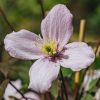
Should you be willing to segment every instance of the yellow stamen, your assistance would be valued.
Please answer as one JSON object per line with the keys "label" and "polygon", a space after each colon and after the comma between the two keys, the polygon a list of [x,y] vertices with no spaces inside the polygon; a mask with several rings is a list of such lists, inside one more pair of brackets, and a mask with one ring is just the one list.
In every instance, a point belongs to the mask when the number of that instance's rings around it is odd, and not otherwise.
{"label": "yellow stamen", "polygon": [[53,55],[56,54],[57,46],[57,44],[52,41],[50,41],[48,42],[43,45],[41,50],[43,50],[41,51],[49,55]]}

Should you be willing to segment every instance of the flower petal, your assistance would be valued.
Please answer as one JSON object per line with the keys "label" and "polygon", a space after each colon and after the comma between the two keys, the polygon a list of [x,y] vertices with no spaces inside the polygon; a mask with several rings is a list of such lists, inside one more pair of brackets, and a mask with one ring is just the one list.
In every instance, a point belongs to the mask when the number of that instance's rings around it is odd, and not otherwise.
{"label": "flower petal", "polygon": [[[17,92],[15,88],[14,88],[9,84],[8,84],[4,94],[4,98],[5,100],[9,100],[9,96],[15,97],[19,99],[20,97],[21,99],[21,95]],[[21,90],[20,89],[22,88],[21,79],[20,81],[19,79],[15,81],[11,81],[13,85],[15,85],[17,89]]]}
{"label": "flower petal", "polygon": [[[27,98],[30,98],[27,100],[40,100],[40,98],[38,94],[32,92],[28,92],[23,95]],[[19,99],[21,100],[25,100],[24,97],[23,99]]]}
{"label": "flower petal", "polygon": [[100,88],[98,88],[94,97],[94,100],[100,100]]}
{"label": "flower petal", "polygon": [[58,75],[60,67],[61,66],[57,63],[53,62],[46,58],[42,59],[40,59],[35,62],[30,69],[29,74],[30,78],[30,82],[29,87],[30,88],[37,92],[42,93],[48,91],[49,87],[50,88],[52,81],[56,79]]}
{"label": "flower petal", "polygon": [[42,21],[41,25],[41,29],[43,37],[45,40],[52,40],[58,42],[60,46],[64,46],[68,41],[73,31],[72,20],[72,15],[66,6],[61,4],[59,4],[54,7],[52,9],[48,14],[46,18]]}
{"label": "flower petal", "polygon": [[74,71],[78,71],[89,66],[94,60],[95,59],[95,55],[91,47],[89,47],[86,43],[80,42],[72,42],[74,43],[70,43],[65,46],[65,50],[66,49],[64,53],[65,58],[62,59],[60,63],[61,63],[62,66],[70,68]]}
{"label": "flower petal", "polygon": [[12,57],[23,59],[28,59],[28,60],[32,59],[36,59],[42,57],[40,56],[44,56],[43,55],[40,50],[42,43],[43,42],[41,38],[35,34],[31,32],[24,29],[22,30],[21,30],[17,32],[12,32],[12,33],[7,35],[4,40],[5,48],[9,53]]}

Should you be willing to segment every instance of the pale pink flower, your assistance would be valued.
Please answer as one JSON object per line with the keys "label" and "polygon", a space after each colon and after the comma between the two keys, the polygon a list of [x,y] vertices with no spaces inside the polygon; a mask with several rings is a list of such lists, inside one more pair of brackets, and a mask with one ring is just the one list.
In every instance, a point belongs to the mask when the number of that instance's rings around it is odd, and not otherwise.
{"label": "pale pink flower", "polygon": [[24,29],[17,32],[13,32],[5,37],[4,44],[5,42],[5,48],[9,53],[11,56],[16,58],[30,60],[38,59],[31,67],[29,72],[30,80],[29,88],[33,89],[33,90],[41,93],[46,91],[50,88],[52,81],[56,79],[58,75],[60,67],[61,66],[65,67],[66,68],[70,68],[74,71],[78,71],[89,66],[94,60],[95,59],[95,55],[91,47],[89,47],[86,43],[80,42],[75,42],[67,44],[70,37],[73,31],[72,20],[73,16],[72,15],[66,6],[61,4],[59,4],[52,8],[52,9],[48,14],[41,24],[41,30],[43,38],[31,32]]}
{"label": "pale pink flower", "polygon": [[[8,84],[4,94],[4,98],[5,100],[9,100],[9,98],[10,96],[18,98],[18,99],[21,98],[21,95],[17,92],[15,88],[14,88],[9,84]],[[14,86],[15,84],[16,88],[20,90],[21,88],[21,81],[19,79],[15,81],[11,81]]]}
{"label": "pale pink flower", "polygon": [[96,93],[94,97],[94,100],[100,100],[100,88],[99,88]]}
{"label": "pale pink flower", "polygon": [[[9,84],[8,84],[4,94],[4,99],[6,100],[10,100],[10,97],[12,97],[16,98],[20,100],[25,100],[17,90]],[[27,99],[28,100],[40,100],[40,99],[39,95],[33,92],[30,91],[24,94],[24,95]],[[22,88],[21,80],[17,79],[19,80],[13,81],[11,81],[14,86],[19,90]]]}
{"label": "pale pink flower", "polygon": [[[29,99],[27,100],[40,100],[40,98],[38,94],[32,92],[28,92],[23,95],[27,98]],[[19,100],[26,100],[23,98],[21,99]]]}

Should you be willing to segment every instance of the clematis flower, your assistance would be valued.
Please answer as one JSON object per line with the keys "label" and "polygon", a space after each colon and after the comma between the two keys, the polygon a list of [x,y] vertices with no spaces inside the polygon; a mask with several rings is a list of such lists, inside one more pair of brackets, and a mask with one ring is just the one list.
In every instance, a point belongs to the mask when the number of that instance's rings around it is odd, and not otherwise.
{"label": "clematis flower", "polygon": [[[15,97],[19,99],[20,97],[21,99],[21,95],[15,90],[15,88],[14,88],[9,84],[8,84],[4,94],[4,98],[5,100],[9,100],[10,98],[8,97]],[[12,82],[16,87],[18,89],[20,90],[21,88],[21,80],[17,79],[19,80],[13,81]]]}
{"label": "clematis flower", "polygon": [[70,37],[71,37],[73,30],[72,21],[73,17],[72,15],[66,6],[61,4],[59,4],[52,8],[52,9],[48,14],[45,19],[44,18],[41,24],[41,31],[43,38],[31,32],[24,29],[17,32],[13,32],[7,35],[4,40],[5,48],[11,56],[16,58],[29,60],[33,60],[38,59],[31,67],[29,72],[30,80],[29,88],[33,89],[34,91],[42,93],[46,91],[50,88],[52,81],[56,79],[58,75],[60,68],[60,66],[62,66],[66,68],[70,68],[74,71],[78,71],[89,66],[94,60],[95,59],[95,55],[91,47],[89,47],[86,43],[80,42],[75,42],[67,44]]}
{"label": "clematis flower", "polygon": [[[30,92],[28,92],[24,94],[27,99],[28,97],[28,100],[40,100],[39,94],[38,96],[36,93]],[[26,100],[22,98],[22,99],[19,100]]]}
{"label": "clematis flower", "polygon": [[[4,94],[4,98],[5,100],[13,100],[13,99],[10,99],[10,96],[11,98],[15,98],[19,100],[26,100],[16,91],[16,89],[12,87],[10,84],[7,85],[7,88],[6,87],[5,94]],[[40,98],[39,95],[30,91],[24,94],[25,97],[27,98],[27,100],[40,100]],[[18,80],[15,81],[11,81],[12,82],[12,84],[16,86],[16,88],[19,90],[22,88],[21,80],[18,79]],[[15,100],[15,99],[14,100]]]}

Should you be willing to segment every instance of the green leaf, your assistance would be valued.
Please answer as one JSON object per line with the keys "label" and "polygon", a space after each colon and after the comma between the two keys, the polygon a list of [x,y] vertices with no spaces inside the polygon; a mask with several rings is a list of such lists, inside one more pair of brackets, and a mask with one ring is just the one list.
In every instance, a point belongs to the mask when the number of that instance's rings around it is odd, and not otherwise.
{"label": "green leaf", "polygon": [[62,72],[64,77],[69,76],[70,77],[72,75],[73,71],[72,70],[68,68],[63,68],[62,66]]}
{"label": "green leaf", "polygon": [[95,79],[94,79],[90,82],[89,86],[89,90],[95,87],[96,87],[97,81],[98,83],[99,78]]}
{"label": "green leaf", "polygon": [[98,88],[99,87],[94,86],[94,87],[88,90],[88,93],[93,94],[91,93],[96,93],[96,92]]}
{"label": "green leaf", "polygon": [[23,84],[21,90],[24,94],[26,91],[27,93],[28,89],[29,84],[25,83],[27,84]]}
{"label": "green leaf", "polygon": [[57,98],[58,94],[58,89],[59,89],[58,85],[58,81],[56,80],[52,83],[52,87],[50,89],[51,94],[56,98]]}
{"label": "green leaf", "polygon": [[84,95],[81,100],[94,100],[93,97],[92,95],[91,97],[91,95],[87,93],[87,94]]}
{"label": "green leaf", "polygon": [[93,68],[96,69],[100,69],[100,57],[96,57],[95,61],[93,65]]}

